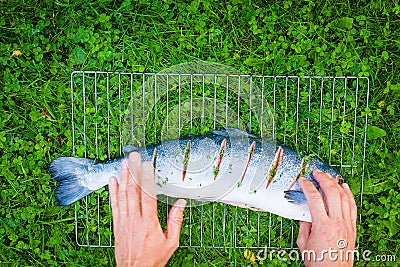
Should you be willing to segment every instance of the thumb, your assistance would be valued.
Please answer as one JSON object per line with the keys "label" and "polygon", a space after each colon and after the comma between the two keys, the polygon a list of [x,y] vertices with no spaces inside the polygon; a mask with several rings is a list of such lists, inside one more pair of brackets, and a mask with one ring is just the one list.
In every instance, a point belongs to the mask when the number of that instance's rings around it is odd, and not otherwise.
{"label": "thumb", "polygon": [[183,220],[183,214],[186,203],[186,200],[182,199],[178,199],[175,203],[169,212],[167,226],[165,235],[166,235],[167,240],[171,246],[175,249],[179,246],[179,243],[180,231]]}
{"label": "thumb", "polygon": [[307,242],[310,235],[311,229],[311,223],[307,222],[300,221],[299,234],[298,232],[297,244],[301,252],[302,251],[305,249],[306,249]]}

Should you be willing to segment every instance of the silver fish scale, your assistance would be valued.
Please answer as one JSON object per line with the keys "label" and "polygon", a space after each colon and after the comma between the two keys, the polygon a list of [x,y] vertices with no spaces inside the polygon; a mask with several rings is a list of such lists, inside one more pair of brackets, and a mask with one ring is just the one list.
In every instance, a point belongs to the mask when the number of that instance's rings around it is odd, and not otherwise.
{"label": "silver fish scale", "polygon": [[[145,144],[178,137],[183,132],[205,125],[209,128],[234,127],[268,139],[295,147],[300,151],[315,154],[335,168],[352,184],[360,188],[353,188],[360,199],[357,203],[362,203],[365,170],[367,114],[361,113],[368,107],[369,95],[369,79],[364,77],[278,76],[241,75],[232,70],[228,72],[214,71],[207,73],[197,73],[202,67],[197,65],[186,74],[171,72],[157,73],[122,73],[91,71],[76,71],[71,74],[71,108],[72,142],[74,156],[105,159],[122,156],[122,147],[128,143],[140,147]],[[298,223],[272,214],[253,211],[218,203],[212,203],[187,209],[181,235],[181,247],[207,248],[295,248]],[[75,204],[75,238],[78,246],[99,247],[113,247],[112,222],[107,191],[101,188],[97,194],[91,194]],[[272,156],[263,156],[259,153],[255,153],[244,178],[265,187],[265,181],[254,181],[255,171],[252,166],[260,161],[272,162]],[[165,225],[169,207],[160,203],[159,208],[161,223]],[[125,139],[122,127],[130,116],[130,139]],[[163,142],[164,150],[160,150],[158,156],[169,154],[168,143]],[[277,175],[289,176],[296,175],[295,171],[284,173],[280,167]],[[147,145],[147,160],[151,160],[153,149]],[[279,182],[289,183],[284,179],[277,179],[270,187],[279,186]],[[270,163],[257,171],[267,174]],[[327,167],[317,160],[313,163],[323,170]],[[272,121],[262,115],[269,111],[273,114]],[[363,206],[358,206],[360,223]],[[209,151],[218,151],[217,142]],[[125,112],[128,107],[133,110],[127,117]],[[293,160],[292,164],[300,165],[300,160]],[[157,127],[148,127],[161,120]],[[287,156],[284,148],[283,165]],[[181,142],[181,148],[185,148],[186,142]],[[256,145],[255,152],[262,148]],[[228,167],[221,165],[221,170]],[[250,142],[244,147],[249,148]],[[199,158],[193,157],[193,162]],[[166,198],[169,203],[173,200]]]}

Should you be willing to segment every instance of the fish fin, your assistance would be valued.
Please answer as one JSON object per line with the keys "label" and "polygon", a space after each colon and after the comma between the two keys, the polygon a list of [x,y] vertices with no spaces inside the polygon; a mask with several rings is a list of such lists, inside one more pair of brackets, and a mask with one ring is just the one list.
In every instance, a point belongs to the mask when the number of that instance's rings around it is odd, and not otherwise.
{"label": "fish fin", "polygon": [[49,173],[51,177],[57,181],[56,196],[56,201],[57,205],[62,206],[67,206],[75,202],[89,194],[93,191],[82,185],[82,174],[87,171],[88,166],[93,165],[94,161],[89,159],[82,158],[66,157],[58,157],[48,164]]}
{"label": "fish fin", "polygon": [[229,135],[227,131],[228,130],[222,129],[220,130],[211,130],[210,132],[213,134],[225,137],[229,137]]}
{"label": "fish fin", "polygon": [[93,165],[98,164],[102,162],[103,161],[98,158],[95,158],[93,161]]}
{"label": "fish fin", "polygon": [[258,137],[240,129],[231,127],[226,127],[225,129],[217,130],[211,130],[210,132],[216,135],[219,135],[224,137],[228,137],[232,136],[235,137],[239,137],[246,136],[252,138],[258,138]]}
{"label": "fish fin", "polygon": [[137,150],[138,148],[132,145],[128,145],[130,144],[126,145],[122,148],[122,151],[126,154],[128,154],[132,152]]}
{"label": "fish fin", "polygon": [[284,196],[286,200],[287,200],[292,203],[298,205],[302,205],[307,203],[306,200],[306,198],[303,192],[302,191],[294,190],[287,190],[289,191],[284,191],[285,196]]}

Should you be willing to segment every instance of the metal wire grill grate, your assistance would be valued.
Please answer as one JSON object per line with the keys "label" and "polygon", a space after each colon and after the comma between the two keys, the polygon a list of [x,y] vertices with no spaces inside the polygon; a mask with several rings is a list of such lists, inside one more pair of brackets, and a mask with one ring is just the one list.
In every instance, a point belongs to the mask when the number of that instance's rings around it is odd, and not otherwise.
{"label": "metal wire grill grate", "polygon": [[[142,145],[159,141],[163,136],[161,128],[182,135],[200,130],[228,126],[241,128],[258,135],[270,137],[280,143],[284,143],[303,151],[316,154],[322,159],[340,170],[345,178],[358,188],[352,188],[362,204],[366,143],[367,111],[369,96],[369,79],[362,77],[257,76],[214,74],[169,74],[78,71],[71,74],[71,91],[73,151],[74,155],[103,160],[116,157],[122,154],[122,148],[126,143],[123,137],[125,119],[130,117],[130,142]],[[211,203],[198,207],[188,207],[181,232],[181,246],[217,248],[231,247],[242,248],[294,248],[299,223],[268,213],[262,213],[218,203]],[[107,188],[103,188],[75,204],[75,231],[77,244],[81,246],[100,247],[113,247],[112,221]],[[160,223],[165,227],[169,205],[159,204]],[[264,114],[267,109],[274,115],[268,126],[257,114]]]}

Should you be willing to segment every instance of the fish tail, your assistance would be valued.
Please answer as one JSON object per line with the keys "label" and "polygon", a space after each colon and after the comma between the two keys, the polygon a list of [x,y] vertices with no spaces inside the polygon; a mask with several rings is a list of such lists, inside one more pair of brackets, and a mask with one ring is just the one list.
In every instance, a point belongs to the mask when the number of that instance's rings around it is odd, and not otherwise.
{"label": "fish tail", "polygon": [[71,204],[75,202],[89,194],[93,191],[84,186],[82,182],[83,174],[87,173],[89,166],[93,165],[93,160],[83,158],[63,157],[58,157],[48,164],[49,172],[51,177],[57,181],[56,196],[56,204],[60,206],[66,206]]}

